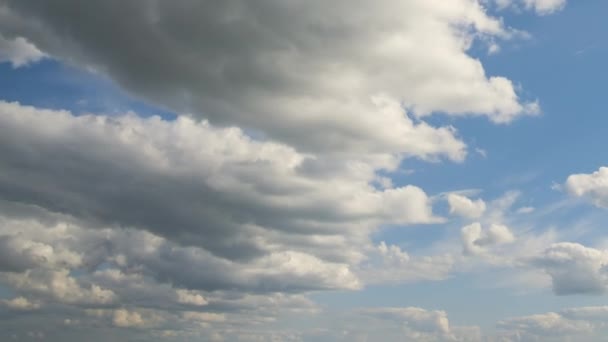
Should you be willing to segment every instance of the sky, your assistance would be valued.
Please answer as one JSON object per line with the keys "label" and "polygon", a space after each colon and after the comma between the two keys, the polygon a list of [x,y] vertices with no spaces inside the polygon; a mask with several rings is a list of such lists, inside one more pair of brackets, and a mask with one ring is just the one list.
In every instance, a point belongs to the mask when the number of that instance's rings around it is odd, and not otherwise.
{"label": "sky", "polygon": [[608,341],[608,239],[604,233],[608,215],[607,117],[604,112],[608,24],[604,17],[608,3],[598,0],[389,0],[367,1],[274,0],[78,1],[0,0],[0,341]]}

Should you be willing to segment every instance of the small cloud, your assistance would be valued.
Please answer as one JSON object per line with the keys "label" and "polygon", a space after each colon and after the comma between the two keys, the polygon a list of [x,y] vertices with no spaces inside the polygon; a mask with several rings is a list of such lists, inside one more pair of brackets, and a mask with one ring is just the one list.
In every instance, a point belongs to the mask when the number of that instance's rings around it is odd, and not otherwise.
{"label": "small cloud", "polygon": [[0,35],[0,63],[6,62],[10,62],[14,68],[19,68],[38,61],[46,57],[47,56],[34,45],[22,37],[17,37],[13,39],[8,39]]}
{"label": "small cloud", "polygon": [[479,148],[475,148],[475,152],[477,153],[484,158],[487,158],[487,151],[483,149]]}
{"label": "small cloud", "polygon": [[499,45],[495,43],[491,43],[488,47],[488,52],[487,50],[488,55],[493,55],[498,53],[499,51],[500,53],[500,47]]}
{"label": "small cloud", "polygon": [[561,192],[563,189],[562,185],[558,183],[554,182],[553,182],[550,187],[550,189],[556,191]]}
{"label": "small cloud", "polygon": [[518,208],[516,212],[519,214],[526,214],[531,213],[536,209],[533,207],[528,206],[524,207]]}

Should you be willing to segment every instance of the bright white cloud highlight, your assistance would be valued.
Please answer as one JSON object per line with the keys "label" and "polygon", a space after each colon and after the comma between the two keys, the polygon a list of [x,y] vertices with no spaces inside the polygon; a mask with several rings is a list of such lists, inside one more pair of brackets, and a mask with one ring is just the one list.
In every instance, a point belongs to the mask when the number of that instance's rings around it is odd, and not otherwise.
{"label": "bright white cloud highlight", "polygon": [[575,243],[564,243],[555,243],[545,250],[543,254],[533,260],[533,264],[542,269],[549,274],[552,280],[553,290],[558,295],[583,294],[600,294],[605,293],[608,283],[608,274],[605,269],[608,264],[608,251],[591,248]]}
{"label": "bright white cloud highlight", "polygon": [[0,34],[0,63],[7,62],[11,63],[14,68],[22,67],[40,60],[45,57],[45,54],[40,51],[37,47],[22,37],[17,37],[13,39],[9,39]]}
{"label": "bright white cloud highlight", "polygon": [[461,228],[461,237],[463,245],[463,253],[466,255],[473,255],[485,252],[486,247],[512,243],[516,239],[508,227],[498,224],[492,224],[486,229],[482,229],[482,225],[477,222]]}
{"label": "bright white cloud highlight", "polygon": [[478,218],[483,214],[486,209],[486,204],[482,199],[472,200],[464,196],[455,193],[447,194],[447,198],[449,206],[449,210],[450,214],[456,215],[471,219]]}
{"label": "bright white cloud highlight", "polygon": [[589,174],[574,174],[569,176],[566,181],[565,186],[566,190],[573,196],[578,197],[585,198],[589,200],[595,205],[599,207],[608,207],[608,167],[600,167],[599,170]]}

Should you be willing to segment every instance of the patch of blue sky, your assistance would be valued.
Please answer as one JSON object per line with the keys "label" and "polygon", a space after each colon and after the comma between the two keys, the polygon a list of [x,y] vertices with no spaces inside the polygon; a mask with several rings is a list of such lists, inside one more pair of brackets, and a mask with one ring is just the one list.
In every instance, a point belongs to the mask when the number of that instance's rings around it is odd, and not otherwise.
{"label": "patch of blue sky", "polygon": [[424,308],[430,310],[443,310],[448,313],[451,325],[479,325],[482,329],[493,330],[497,322],[508,317],[536,314],[540,312],[558,311],[565,308],[581,306],[594,306],[606,304],[606,300],[596,295],[580,295],[558,296],[552,293],[550,289],[538,289],[532,288],[524,292],[520,290],[516,291],[508,288],[507,283],[513,274],[508,272],[501,273],[489,271],[484,273],[468,274],[458,274],[441,281],[430,281],[408,284],[371,286],[362,291],[321,292],[311,295],[312,299],[339,312],[364,307],[406,307],[411,306]]}
{"label": "patch of blue sky", "polygon": [[174,114],[169,111],[140,100],[123,91],[112,81],[98,74],[67,65],[48,58],[39,62],[17,68],[13,68],[10,63],[0,63],[0,100],[19,103],[43,108],[61,110],[68,110],[77,115],[88,113],[111,115],[121,114],[131,111],[145,117],[157,115],[170,120],[175,118]]}
{"label": "patch of blue sky", "polygon": [[[478,43],[470,52],[481,60],[488,76],[504,76],[516,83],[524,100],[539,100],[542,111],[540,116],[522,117],[508,124],[496,125],[483,118],[449,118],[439,113],[425,120],[435,125],[454,125],[469,147],[469,155],[463,163],[450,162],[432,163],[409,159],[403,162],[402,168],[413,172],[392,174],[394,185],[414,184],[422,187],[430,194],[467,189],[482,189],[478,196],[487,201],[493,199],[510,190],[518,190],[523,192],[515,206],[528,206],[540,208],[566,200],[566,193],[551,189],[553,184],[562,184],[571,173],[591,172],[606,164],[606,154],[602,152],[608,144],[608,116],[603,101],[606,97],[605,86],[608,82],[608,70],[603,66],[608,58],[608,45],[605,41],[608,25],[602,16],[608,9],[608,3],[600,1],[568,2],[568,9],[550,16],[539,17],[529,13],[514,13],[507,10],[499,13],[512,28],[528,32],[532,38],[499,42],[502,48],[497,54],[488,55],[486,46]],[[565,211],[553,213],[552,221],[547,217],[547,224],[571,222],[591,212],[596,216],[602,216],[595,210],[577,206]],[[481,149],[486,153],[478,153],[475,149]]]}

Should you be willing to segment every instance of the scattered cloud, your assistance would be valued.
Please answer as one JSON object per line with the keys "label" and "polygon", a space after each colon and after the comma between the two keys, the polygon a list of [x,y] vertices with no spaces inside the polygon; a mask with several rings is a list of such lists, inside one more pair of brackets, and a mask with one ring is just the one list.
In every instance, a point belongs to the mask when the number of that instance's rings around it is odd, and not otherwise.
{"label": "scattered cloud", "polygon": [[17,37],[9,39],[0,34],[0,63],[9,62],[13,68],[19,68],[38,61],[44,58],[46,55],[38,49],[38,48],[23,37]]}
{"label": "scattered cloud", "polygon": [[487,229],[483,230],[481,224],[476,222],[462,228],[461,235],[463,246],[463,253],[466,255],[473,255],[482,253],[486,246],[498,245],[511,243],[515,241],[515,237],[508,227],[497,224],[493,224]]}
{"label": "scattered cloud", "polygon": [[464,196],[455,193],[447,194],[447,199],[449,206],[449,213],[467,218],[479,218],[483,214],[486,209],[486,204],[482,199],[472,200]]}
{"label": "scattered cloud", "polygon": [[587,199],[595,205],[599,207],[608,207],[608,167],[600,167],[599,170],[589,174],[573,174],[568,177],[564,186],[568,193],[573,196]]}
{"label": "scattered cloud", "polygon": [[543,254],[533,259],[532,263],[546,272],[551,276],[553,287],[553,291],[558,295],[583,294],[601,294],[605,292],[608,284],[608,275],[605,268],[608,264],[608,251],[595,249],[576,243],[569,243],[565,242],[554,244],[546,249]]}
{"label": "scattered cloud", "polygon": [[531,10],[540,15],[547,15],[552,14],[565,8],[568,0],[495,0],[496,3],[501,10],[508,7],[522,8],[526,10]]}

